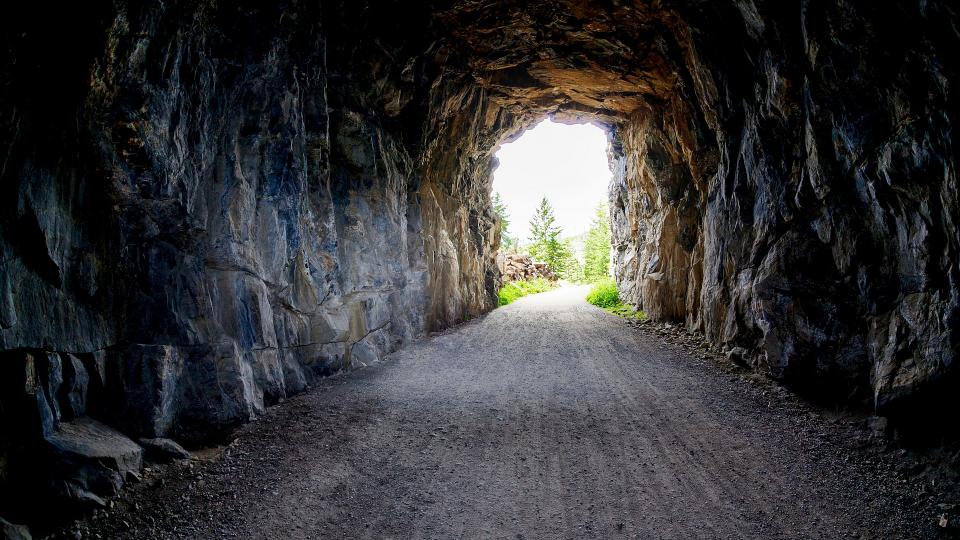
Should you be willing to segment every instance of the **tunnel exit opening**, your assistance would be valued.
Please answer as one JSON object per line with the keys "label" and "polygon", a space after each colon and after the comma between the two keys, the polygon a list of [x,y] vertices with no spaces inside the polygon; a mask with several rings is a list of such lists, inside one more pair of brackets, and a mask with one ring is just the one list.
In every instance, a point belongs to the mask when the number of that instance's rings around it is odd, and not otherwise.
{"label": "tunnel exit opening", "polygon": [[496,153],[498,164],[493,176],[492,189],[493,205],[501,220],[501,238],[498,261],[505,281],[527,281],[537,278],[575,282],[595,281],[609,275],[610,259],[609,188],[612,176],[608,158],[608,131],[594,124],[564,124],[548,118],[543,120],[511,142],[504,144]]}

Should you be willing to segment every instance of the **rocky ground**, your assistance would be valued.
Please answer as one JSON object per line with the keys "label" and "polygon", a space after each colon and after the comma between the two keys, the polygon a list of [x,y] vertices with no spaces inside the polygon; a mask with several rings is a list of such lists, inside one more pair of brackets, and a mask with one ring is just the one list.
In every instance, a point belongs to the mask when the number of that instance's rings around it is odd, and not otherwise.
{"label": "rocky ground", "polygon": [[923,452],[903,449],[878,436],[878,423],[866,416],[817,408],[702,347],[699,339],[672,327],[628,323],[582,302],[583,288],[565,288],[520,300],[489,315],[401,350],[382,363],[323,381],[322,386],[270,409],[260,421],[244,427],[228,445],[195,453],[193,459],[151,469],[110,508],[52,535],[57,538],[258,538],[373,537],[420,538],[479,537],[502,538],[942,538],[956,535],[956,458],[943,449]]}

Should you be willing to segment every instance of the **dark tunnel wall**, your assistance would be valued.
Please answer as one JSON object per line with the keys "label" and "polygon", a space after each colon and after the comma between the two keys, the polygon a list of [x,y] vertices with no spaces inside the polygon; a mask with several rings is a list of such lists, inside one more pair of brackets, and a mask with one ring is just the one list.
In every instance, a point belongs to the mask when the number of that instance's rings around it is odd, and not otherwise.
{"label": "dark tunnel wall", "polygon": [[615,179],[611,193],[616,275],[625,298],[660,320],[680,322],[718,346],[742,347],[758,371],[843,402],[864,404],[911,425],[953,406],[958,338],[958,201],[952,127],[956,117],[957,14],[949,2],[711,1],[629,3],[583,0],[560,2],[234,2],[98,3],[56,11],[39,4],[2,18],[3,61],[0,65],[0,372],[0,482],[27,483],[40,494],[87,502],[116,490],[124,475],[80,460],[73,468],[94,467],[102,481],[37,464],[37,454],[62,463],[56,442],[82,424],[108,438],[169,437],[201,443],[216,438],[327,373],[377,360],[407,341],[493,309],[500,278],[494,263],[499,229],[489,203],[491,157],[497,145],[548,113],[566,121],[598,121],[611,128]]}

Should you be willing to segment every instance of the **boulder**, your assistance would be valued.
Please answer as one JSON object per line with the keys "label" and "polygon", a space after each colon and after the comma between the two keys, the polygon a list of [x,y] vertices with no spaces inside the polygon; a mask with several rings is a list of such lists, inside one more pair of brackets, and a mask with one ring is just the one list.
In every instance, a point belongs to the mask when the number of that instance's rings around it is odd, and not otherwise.
{"label": "boulder", "polygon": [[67,422],[62,422],[58,430],[46,438],[46,448],[49,467],[47,474],[48,480],[55,494],[61,498],[83,505],[101,505],[104,497],[114,496],[127,479],[138,477],[142,465],[143,449],[123,434],[95,420],[88,418],[80,418]]}
{"label": "boulder", "polygon": [[163,463],[184,459],[189,459],[192,455],[176,442],[170,439],[164,438],[152,438],[150,439],[140,439],[136,442],[144,449],[146,459],[154,462]]}

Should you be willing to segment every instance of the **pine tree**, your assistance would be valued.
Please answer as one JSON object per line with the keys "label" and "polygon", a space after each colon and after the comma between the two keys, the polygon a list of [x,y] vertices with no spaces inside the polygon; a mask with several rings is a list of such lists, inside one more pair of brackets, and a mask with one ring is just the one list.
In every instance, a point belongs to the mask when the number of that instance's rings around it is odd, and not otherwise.
{"label": "pine tree", "polygon": [[529,253],[534,259],[549,263],[548,258],[551,245],[559,240],[560,228],[555,226],[555,218],[552,207],[546,197],[543,197],[535,211],[533,218],[529,221],[530,229],[530,238]]}
{"label": "pine tree", "polygon": [[500,220],[501,226],[500,232],[501,238],[501,251],[508,252],[515,247],[515,242],[509,232],[509,228],[510,222],[507,207],[503,201],[499,193],[495,192],[492,198],[492,207]]}
{"label": "pine tree", "polygon": [[529,255],[535,259],[547,263],[551,270],[557,274],[566,277],[566,272],[573,269],[571,263],[574,259],[568,244],[560,239],[562,229],[554,224],[556,220],[551,206],[547,198],[543,197],[535,212],[534,216],[530,222],[530,238]]}
{"label": "pine tree", "polygon": [[584,245],[584,265],[583,269],[584,279],[588,281],[596,281],[608,277],[610,260],[611,238],[609,219],[609,211],[605,203],[599,203],[596,208],[596,215],[587,235]]}

